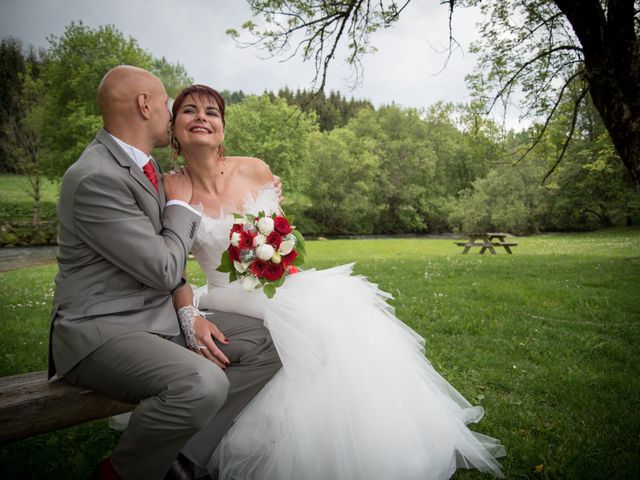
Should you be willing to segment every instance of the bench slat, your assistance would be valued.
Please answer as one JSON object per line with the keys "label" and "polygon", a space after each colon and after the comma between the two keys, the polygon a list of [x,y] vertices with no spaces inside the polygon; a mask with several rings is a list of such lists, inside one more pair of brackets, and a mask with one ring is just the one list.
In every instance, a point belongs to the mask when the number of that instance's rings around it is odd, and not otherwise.
{"label": "bench slat", "polygon": [[111,400],[88,389],[71,385],[60,379],[48,382],[46,372],[34,372],[30,373],[0,378],[0,443],[29,437],[35,435],[103,418],[132,410],[136,406]]}
{"label": "bench slat", "polygon": [[497,243],[474,242],[454,242],[459,246],[480,247],[492,247],[500,244]]}

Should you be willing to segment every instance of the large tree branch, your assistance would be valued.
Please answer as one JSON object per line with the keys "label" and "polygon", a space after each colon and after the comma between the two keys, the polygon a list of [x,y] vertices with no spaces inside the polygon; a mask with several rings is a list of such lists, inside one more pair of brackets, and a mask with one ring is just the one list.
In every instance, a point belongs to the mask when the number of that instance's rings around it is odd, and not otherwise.
{"label": "large tree branch", "polygon": [[560,45],[562,46],[553,47],[538,54],[534,57],[523,63],[510,77],[503,85],[495,96],[491,104],[488,109],[488,113],[492,110],[496,102],[505,95],[505,93],[511,89],[519,79],[521,74],[529,67],[541,59],[549,56],[556,52],[563,51],[573,51],[582,52],[578,47],[571,45]]}
{"label": "large tree branch", "polygon": [[322,79],[318,90],[322,91],[326,83],[327,75],[329,64],[334,57],[337,48],[340,40],[342,36],[347,23],[353,11],[358,9],[362,3],[362,0],[356,2],[352,2],[349,7],[343,18],[329,54],[325,57],[322,72]]}
{"label": "large tree branch", "polygon": [[548,18],[541,18],[540,23],[532,28],[528,28],[526,26],[523,28],[526,28],[528,33],[516,42],[514,46],[515,47],[522,45],[526,42],[530,40],[540,29],[544,27],[548,30],[552,30],[551,25],[552,23],[562,17],[562,13],[558,12]]}
{"label": "large tree branch", "polygon": [[[580,70],[570,77],[564,84],[561,89],[551,110],[548,114],[544,123],[539,130],[530,146],[527,149],[513,164],[513,166],[518,164],[532,151],[533,151],[543,138],[553,117],[564,97],[564,92],[576,78],[577,78],[584,73]],[[577,109],[574,108],[575,115],[577,115]]]}
{"label": "large tree branch", "polygon": [[579,109],[580,105],[584,99],[588,92],[588,88],[584,88],[581,92],[579,96],[575,101],[573,110],[572,115],[572,121],[571,125],[570,130],[563,144],[562,149],[556,160],[552,166],[545,174],[541,182],[542,186],[546,181],[553,173],[564,157],[565,154],[575,132],[575,127],[577,122]]}
{"label": "large tree branch", "polygon": [[[254,14],[263,14],[267,16],[267,23],[273,24],[278,30],[257,31],[252,23],[247,28],[257,38],[251,42],[237,42],[242,46],[263,46],[273,57],[287,50],[290,40],[302,31],[306,31],[306,36],[298,42],[292,53],[286,57],[285,61],[301,53],[304,60],[314,58],[315,68],[314,85],[318,85],[317,90],[325,89],[329,67],[335,57],[342,40],[348,33],[350,40],[348,47],[351,52],[346,61],[356,70],[356,79],[360,73],[359,61],[367,46],[369,34],[378,27],[381,23],[372,23],[373,13],[370,0],[350,0],[352,1],[311,2],[303,7],[292,2],[282,1],[273,6],[267,2],[249,1]],[[388,9],[380,2],[379,16],[384,27],[395,21],[411,0],[407,0],[399,9],[394,2]],[[278,20],[279,15],[294,20],[282,21]]]}
{"label": "large tree branch", "polygon": [[[490,112],[499,100],[507,102],[512,91],[521,86],[526,98],[522,101],[528,114],[539,115],[548,107],[552,115],[557,113],[559,99],[566,98],[565,86],[555,86],[554,76],[558,74],[571,78],[576,64],[583,64],[584,80],[617,150],[640,191],[640,122],[640,98],[637,87],[640,82],[639,0],[509,0],[486,2],[482,0],[439,0],[449,8],[449,58],[457,43],[453,36],[452,18],[455,9],[468,6],[480,7],[483,13],[488,14],[481,31],[483,35],[480,66],[488,70],[486,75],[476,75],[474,86],[482,97],[491,88],[498,92],[486,100]],[[249,30],[259,38],[254,45],[260,45],[272,53],[281,53],[288,48],[292,38],[304,32],[305,37],[297,45],[292,56],[303,53],[305,60],[315,60],[316,74],[312,82],[323,90],[327,82],[329,66],[335,59],[343,44],[349,50],[346,59],[359,77],[361,58],[367,53],[372,32],[396,22],[412,0],[249,0],[254,14],[265,13],[268,27],[261,33],[250,23]],[[560,153],[560,160],[566,151],[567,142]]]}
{"label": "large tree branch", "polygon": [[625,95],[629,95],[630,91],[639,88],[635,80],[640,73],[640,53],[634,23],[634,0],[609,0],[607,14],[607,44],[609,51],[616,53],[612,60],[616,73],[617,78]]}
{"label": "large tree branch", "polygon": [[605,38],[606,19],[604,11],[599,0],[553,0],[567,18],[574,30],[586,55],[590,54],[601,49]]}

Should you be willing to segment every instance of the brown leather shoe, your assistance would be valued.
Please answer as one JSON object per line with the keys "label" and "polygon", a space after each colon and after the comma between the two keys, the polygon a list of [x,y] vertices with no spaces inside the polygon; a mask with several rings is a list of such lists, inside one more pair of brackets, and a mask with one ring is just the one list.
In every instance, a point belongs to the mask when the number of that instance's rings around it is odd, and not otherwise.
{"label": "brown leather shoe", "polygon": [[170,469],[163,480],[194,480],[194,467],[192,462],[183,455],[179,454],[176,459],[172,463]]}
{"label": "brown leather shoe", "polygon": [[120,476],[116,472],[113,467],[110,456],[100,461],[94,472],[92,476],[92,480],[122,480]]}

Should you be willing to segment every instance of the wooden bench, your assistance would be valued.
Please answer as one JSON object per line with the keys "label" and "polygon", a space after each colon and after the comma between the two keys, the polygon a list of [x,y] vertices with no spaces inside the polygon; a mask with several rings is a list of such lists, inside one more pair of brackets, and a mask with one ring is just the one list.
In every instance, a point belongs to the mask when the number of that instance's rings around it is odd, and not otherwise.
{"label": "wooden bench", "polygon": [[479,253],[484,254],[486,250],[489,250],[491,254],[496,255],[495,247],[503,247],[508,254],[513,254],[510,247],[514,247],[519,244],[515,242],[507,242],[505,239],[508,234],[502,233],[487,232],[485,233],[469,234],[469,240],[465,241],[457,241],[453,243],[464,248],[462,254],[467,254],[472,247],[480,247],[481,249]]}
{"label": "wooden bench", "polygon": [[46,372],[42,371],[4,377],[0,377],[0,443],[27,438],[32,436],[130,411],[136,406],[118,402],[105,397],[85,388],[70,385],[60,378],[48,382]]}

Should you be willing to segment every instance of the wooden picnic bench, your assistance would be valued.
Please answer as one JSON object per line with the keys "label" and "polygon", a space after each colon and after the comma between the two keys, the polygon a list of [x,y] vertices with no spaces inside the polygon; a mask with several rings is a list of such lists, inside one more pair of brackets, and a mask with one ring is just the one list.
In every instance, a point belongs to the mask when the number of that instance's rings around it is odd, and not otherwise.
{"label": "wooden picnic bench", "polygon": [[479,253],[484,254],[488,249],[492,255],[496,255],[495,247],[503,247],[508,254],[512,254],[511,247],[515,247],[519,243],[505,241],[508,234],[495,232],[486,232],[482,233],[469,234],[469,240],[465,241],[456,241],[455,244],[464,248],[462,254],[467,254],[472,247],[480,247],[481,249]]}
{"label": "wooden picnic bench", "polygon": [[130,411],[136,406],[118,402],[81,387],[74,386],[61,379],[47,380],[47,372],[42,371],[4,377],[0,377],[0,443],[27,438],[32,436]]}

